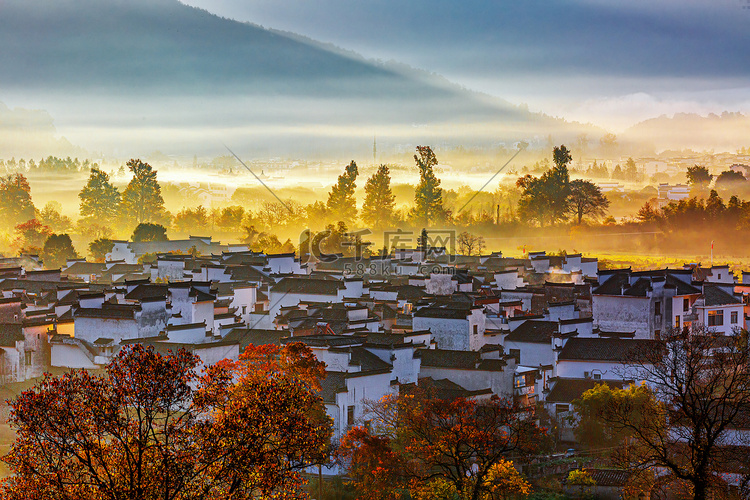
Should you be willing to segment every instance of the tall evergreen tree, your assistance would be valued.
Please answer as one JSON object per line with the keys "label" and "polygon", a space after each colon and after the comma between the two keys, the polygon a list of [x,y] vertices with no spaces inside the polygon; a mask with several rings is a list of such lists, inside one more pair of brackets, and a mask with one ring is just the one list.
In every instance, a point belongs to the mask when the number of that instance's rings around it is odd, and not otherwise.
{"label": "tall evergreen tree", "polygon": [[553,161],[555,165],[552,170],[546,173],[542,176],[545,180],[550,197],[553,221],[566,220],[570,202],[569,197],[571,192],[568,165],[572,160],[572,156],[566,146],[562,145],[553,149]]}
{"label": "tall evergreen tree", "polygon": [[362,218],[365,223],[374,228],[380,228],[392,221],[395,202],[395,197],[392,192],[390,185],[391,180],[388,165],[380,165],[378,171],[367,180],[365,187],[366,196],[362,208]]}
{"label": "tall evergreen tree", "polygon": [[132,222],[138,223],[161,220],[164,215],[164,201],[161,195],[161,188],[156,178],[157,172],[147,163],[142,162],[138,159],[132,159],[126,163],[134,176],[122,195],[122,214]]}
{"label": "tall evergreen tree", "polygon": [[327,207],[334,217],[339,220],[349,223],[355,219],[357,214],[356,201],[354,194],[356,187],[356,180],[358,173],[358,169],[356,164],[353,160],[345,169],[344,173],[338,177],[338,182],[332,188],[329,194],[327,203]]}
{"label": "tall evergreen tree", "polygon": [[428,226],[445,218],[446,213],[443,207],[442,196],[442,188],[440,188],[440,180],[435,176],[434,168],[438,163],[436,156],[429,146],[417,146],[417,152],[414,156],[416,164],[420,171],[420,181],[415,190],[415,203],[414,214],[417,219],[424,222]]}
{"label": "tall evergreen tree", "polygon": [[112,221],[117,215],[120,202],[120,194],[116,187],[109,182],[109,175],[94,165],[90,171],[89,179],[78,195],[81,201],[80,206],[80,215],[85,218],[90,218],[100,223],[107,223]]}
{"label": "tall evergreen tree", "polygon": [[17,173],[6,176],[0,178],[0,216],[5,224],[12,226],[22,223],[35,218],[36,209],[32,201],[30,190],[30,186],[26,177],[23,174]]}
{"label": "tall evergreen tree", "polygon": [[572,158],[567,148],[563,146],[555,147],[553,153],[553,159],[555,166],[538,178],[528,175],[518,180],[516,185],[523,190],[518,206],[519,214],[523,220],[539,222],[540,226],[544,227],[546,223],[554,224],[554,222],[566,219],[570,206],[570,197],[571,191],[569,175],[567,167]]}

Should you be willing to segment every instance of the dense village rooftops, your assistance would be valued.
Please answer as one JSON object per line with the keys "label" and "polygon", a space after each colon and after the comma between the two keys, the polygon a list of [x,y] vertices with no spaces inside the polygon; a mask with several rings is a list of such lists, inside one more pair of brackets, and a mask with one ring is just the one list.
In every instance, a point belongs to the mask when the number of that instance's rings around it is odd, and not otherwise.
{"label": "dense village rooftops", "polygon": [[326,295],[337,296],[339,291],[346,287],[340,280],[331,280],[304,278],[292,278],[286,277],[271,287],[271,291],[277,293],[288,293],[318,295]]}
{"label": "dense village rooftops", "polygon": [[558,330],[558,323],[553,321],[533,320],[527,320],[505,337],[505,341],[528,343],[550,344],[553,336]]}
{"label": "dense village rooftops", "polygon": [[570,403],[575,400],[580,398],[584,392],[601,384],[605,384],[612,388],[621,389],[631,384],[631,381],[613,380],[577,379],[569,378],[558,378],[549,392],[546,397],[546,402],[551,403]]}
{"label": "dense village rooftops", "polygon": [[643,359],[644,355],[658,348],[658,342],[647,339],[596,338],[571,338],[565,344],[558,356],[558,360],[603,361],[621,362],[626,361],[635,361]]}

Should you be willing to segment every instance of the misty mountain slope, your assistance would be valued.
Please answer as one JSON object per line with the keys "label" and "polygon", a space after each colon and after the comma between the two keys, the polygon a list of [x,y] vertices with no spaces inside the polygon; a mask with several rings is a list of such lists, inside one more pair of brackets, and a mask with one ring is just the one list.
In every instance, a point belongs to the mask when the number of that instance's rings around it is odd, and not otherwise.
{"label": "misty mountain slope", "polygon": [[57,137],[52,117],[45,111],[20,109],[10,109],[0,101],[0,153],[0,158],[5,159],[26,157],[27,158],[43,151],[48,155],[66,156],[70,155],[74,156],[83,153],[82,149],[72,146],[66,139]]}
{"label": "misty mountain slope", "polygon": [[[91,137],[88,147],[103,147],[103,133],[111,140],[131,134],[131,140],[155,141],[154,131],[167,130],[183,144],[193,144],[205,136],[199,129],[224,129],[223,136],[236,132],[262,140],[284,134],[305,135],[313,125],[316,137],[343,135],[372,137],[374,127],[395,127],[392,132],[378,134],[400,136],[429,134],[435,137],[486,136],[503,141],[559,132],[571,135],[580,127],[451,85],[441,78],[391,65],[377,64],[341,50],[333,50],[312,41],[253,25],[225,19],[172,0],[3,0],[0,7],[0,101],[7,93],[26,103],[50,111],[62,132],[74,142]],[[146,126],[152,133],[135,137]]]}
{"label": "misty mountain slope", "polygon": [[678,113],[671,117],[663,116],[643,121],[629,128],[620,136],[623,141],[643,144],[651,147],[654,151],[673,150],[679,150],[689,148],[696,150],[723,150],[732,151],[750,144],[750,118],[744,114],[725,112],[720,115],[714,114],[703,116],[692,113]]}

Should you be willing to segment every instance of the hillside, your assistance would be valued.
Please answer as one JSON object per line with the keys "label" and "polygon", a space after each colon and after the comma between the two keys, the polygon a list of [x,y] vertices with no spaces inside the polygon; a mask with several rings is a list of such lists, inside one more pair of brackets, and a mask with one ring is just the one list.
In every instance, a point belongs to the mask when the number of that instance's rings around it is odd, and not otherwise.
{"label": "hillside", "polygon": [[733,113],[725,112],[720,115],[714,114],[703,116],[692,113],[679,113],[672,116],[663,116],[643,121],[626,130],[621,136],[623,142],[638,142],[648,145],[653,151],[678,150],[689,148],[698,151],[709,150],[734,152],[738,149],[747,147],[750,143],[750,118],[740,113]]}
{"label": "hillside", "polygon": [[8,95],[30,107],[48,109],[65,136],[89,149],[139,144],[145,148],[178,149],[226,141],[252,143],[267,148],[293,137],[295,147],[303,148],[337,139],[358,142],[377,134],[386,143],[389,137],[396,141],[424,138],[437,140],[512,141],[551,134],[572,137],[579,127],[455,86],[434,75],[399,66],[371,62],[351,53],[296,36],[226,19],[172,0],[5,0],[0,18],[0,89],[0,102]]}

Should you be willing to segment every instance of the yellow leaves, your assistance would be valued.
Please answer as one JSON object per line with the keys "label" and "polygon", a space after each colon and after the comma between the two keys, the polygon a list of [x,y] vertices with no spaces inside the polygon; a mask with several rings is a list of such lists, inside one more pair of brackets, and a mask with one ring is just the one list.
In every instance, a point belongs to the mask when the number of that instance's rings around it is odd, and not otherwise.
{"label": "yellow leaves", "polygon": [[578,486],[592,486],[596,485],[596,482],[586,470],[579,469],[570,471],[567,478],[567,484]]}

